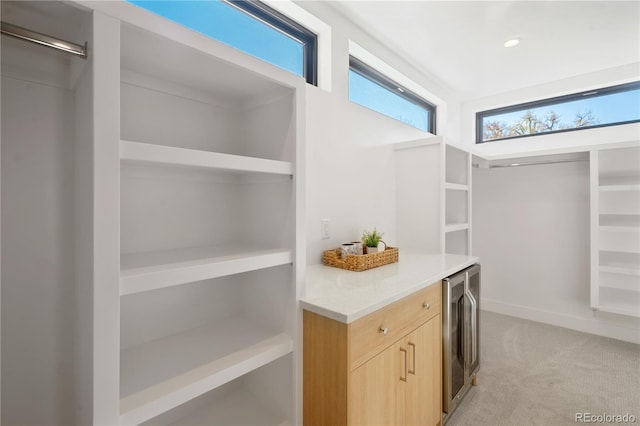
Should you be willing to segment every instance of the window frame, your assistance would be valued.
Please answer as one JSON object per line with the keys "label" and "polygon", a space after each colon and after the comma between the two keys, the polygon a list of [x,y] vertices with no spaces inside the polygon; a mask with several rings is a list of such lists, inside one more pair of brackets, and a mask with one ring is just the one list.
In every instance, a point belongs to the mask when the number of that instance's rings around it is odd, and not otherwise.
{"label": "window frame", "polygon": [[428,101],[407,88],[403,85],[397,83],[393,80],[353,55],[349,55],[349,70],[354,72],[388,90],[400,97],[427,110],[429,118],[427,121],[427,132],[436,135],[436,118],[437,106]]}
{"label": "window frame", "polygon": [[225,3],[250,16],[255,19],[289,37],[303,45],[303,76],[308,84],[317,86],[318,42],[318,35],[302,25],[264,3],[258,0],[221,0]]}
{"label": "window frame", "polygon": [[640,90],[640,81],[637,81],[618,85],[584,91],[576,93],[549,98],[528,102],[482,111],[476,112],[476,123],[475,127],[476,137],[476,144],[495,142],[536,136],[553,134],[613,126],[626,124],[640,122],[640,119],[622,121],[603,124],[596,124],[588,126],[564,129],[521,135],[512,136],[495,139],[483,140],[483,120],[489,116],[520,111],[526,111],[530,109],[560,104],[572,101],[600,97],[617,93],[627,92],[636,90]]}

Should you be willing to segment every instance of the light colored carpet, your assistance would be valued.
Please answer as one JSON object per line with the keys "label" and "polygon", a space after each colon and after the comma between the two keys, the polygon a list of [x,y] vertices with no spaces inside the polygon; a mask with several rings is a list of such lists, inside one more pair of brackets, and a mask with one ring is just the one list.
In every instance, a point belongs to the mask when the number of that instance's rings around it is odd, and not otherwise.
{"label": "light colored carpet", "polygon": [[447,421],[446,426],[468,425],[473,426],[524,425],[576,425],[576,413],[589,413],[593,415],[620,415],[629,414],[635,416],[635,423],[640,424],[640,345],[633,344],[493,313],[481,311],[481,365],[478,377],[478,385],[471,388],[459,407]]}

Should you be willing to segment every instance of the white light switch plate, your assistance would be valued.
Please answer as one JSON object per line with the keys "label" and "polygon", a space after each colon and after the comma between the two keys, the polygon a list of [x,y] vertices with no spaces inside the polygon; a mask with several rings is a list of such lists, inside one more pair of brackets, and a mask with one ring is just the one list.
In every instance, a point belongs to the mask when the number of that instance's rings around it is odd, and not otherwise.
{"label": "white light switch plate", "polygon": [[321,237],[322,239],[326,239],[330,238],[330,220],[328,219],[322,219],[321,222]]}

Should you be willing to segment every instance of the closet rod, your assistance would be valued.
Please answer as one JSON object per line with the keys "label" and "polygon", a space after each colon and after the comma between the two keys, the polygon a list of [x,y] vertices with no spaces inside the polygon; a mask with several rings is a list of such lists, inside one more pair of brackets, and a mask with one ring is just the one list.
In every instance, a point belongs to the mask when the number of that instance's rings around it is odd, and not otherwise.
{"label": "closet rod", "polygon": [[[575,162],[590,161],[586,158],[579,158],[571,159],[551,161],[526,162],[506,164],[490,164],[488,168],[498,168],[515,167],[535,165],[542,165],[551,164],[566,163]],[[473,168],[480,168],[479,164],[473,164]]]}
{"label": "closet rod", "polygon": [[1,24],[1,33],[20,39],[63,51],[80,57],[86,59],[88,54],[87,51],[87,43],[81,45],[63,40],[30,30],[2,21]]}

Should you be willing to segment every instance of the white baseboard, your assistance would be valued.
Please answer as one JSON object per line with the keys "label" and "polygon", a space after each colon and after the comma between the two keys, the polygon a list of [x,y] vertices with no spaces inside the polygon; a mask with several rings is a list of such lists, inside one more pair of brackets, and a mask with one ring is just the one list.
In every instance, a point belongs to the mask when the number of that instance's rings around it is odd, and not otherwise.
{"label": "white baseboard", "polygon": [[616,339],[638,344],[640,344],[640,320],[631,317],[629,321],[629,326],[614,323],[610,320],[607,320],[606,315],[599,313],[590,318],[566,314],[519,305],[511,304],[499,301],[486,299],[481,299],[481,309],[487,311],[543,323],[556,326]]}

